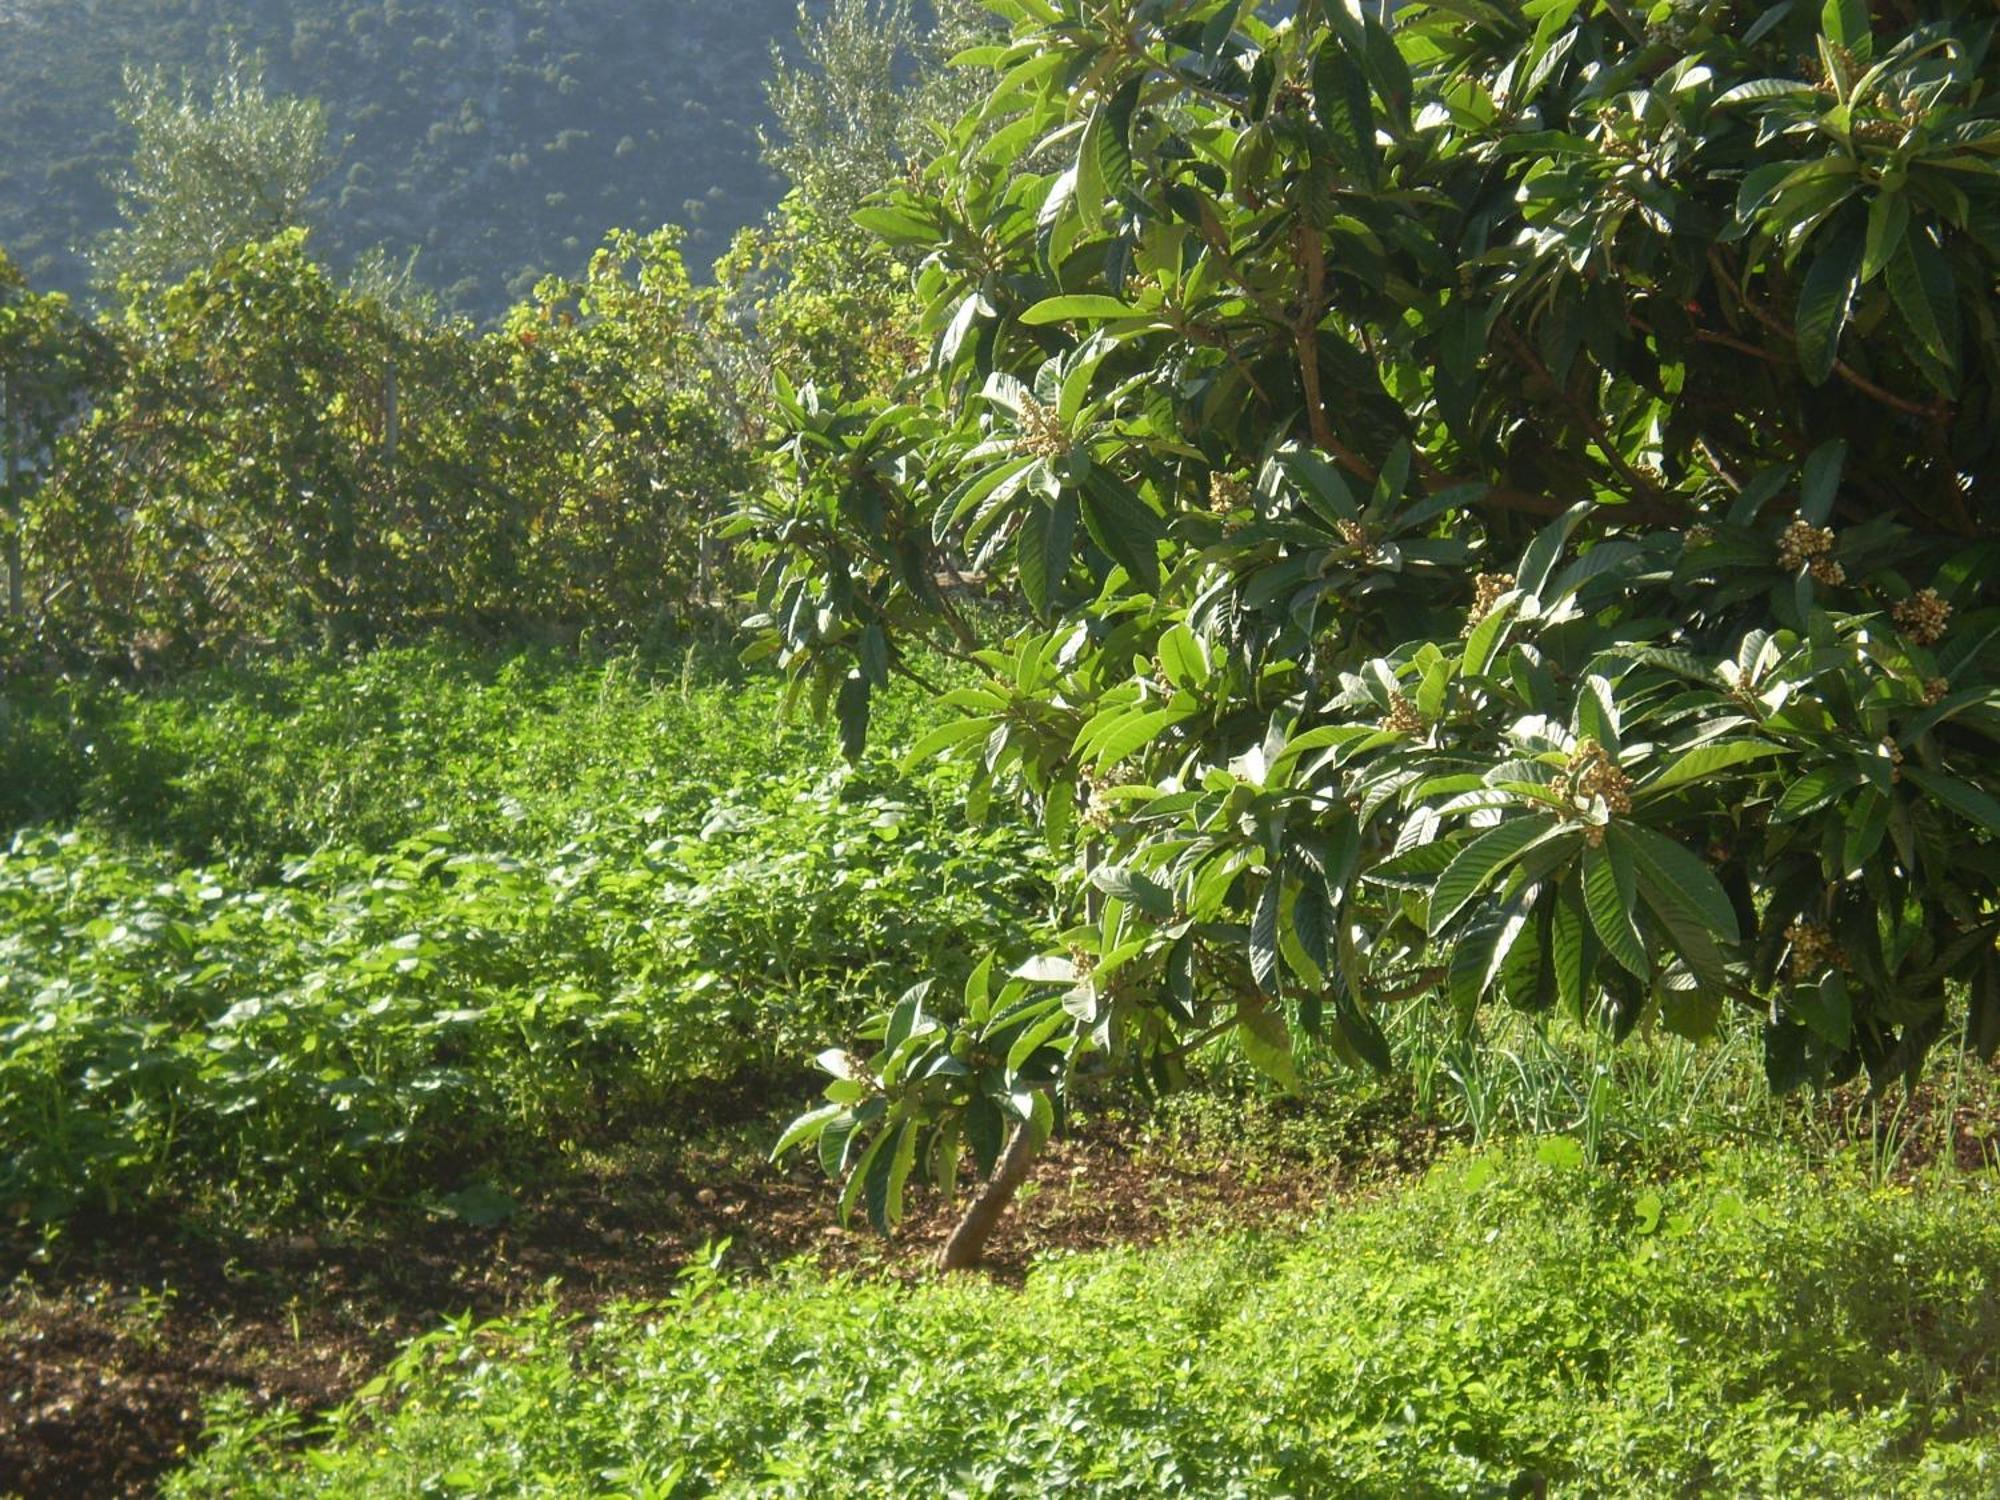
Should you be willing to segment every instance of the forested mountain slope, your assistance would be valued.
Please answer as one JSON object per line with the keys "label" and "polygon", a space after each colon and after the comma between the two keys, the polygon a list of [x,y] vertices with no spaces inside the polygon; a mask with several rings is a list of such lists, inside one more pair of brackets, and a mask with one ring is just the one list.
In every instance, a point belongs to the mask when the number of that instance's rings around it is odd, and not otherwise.
{"label": "forested mountain slope", "polygon": [[217,72],[230,42],[263,53],[271,90],[322,98],[339,162],[320,193],[314,247],[339,265],[379,244],[399,258],[417,249],[420,278],[466,312],[494,312],[543,271],[572,270],[608,225],[686,224],[690,263],[700,268],[777,199],[780,182],[759,159],[756,127],[767,119],[763,88],[771,40],[793,34],[791,0],[175,0],[0,0],[0,240],[41,286],[80,287],[89,273],[81,252],[116,219],[105,176],[122,165],[130,147],[113,112],[125,63],[159,64],[202,81]]}

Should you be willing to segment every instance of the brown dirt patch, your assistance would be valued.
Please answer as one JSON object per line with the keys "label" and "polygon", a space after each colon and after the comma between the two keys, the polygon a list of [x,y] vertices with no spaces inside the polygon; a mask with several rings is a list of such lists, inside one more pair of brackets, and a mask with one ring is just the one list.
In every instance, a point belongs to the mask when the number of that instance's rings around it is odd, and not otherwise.
{"label": "brown dirt patch", "polygon": [[[669,1294],[679,1270],[705,1244],[727,1237],[727,1263],[754,1271],[803,1254],[826,1268],[910,1278],[925,1275],[954,1218],[950,1206],[924,1196],[893,1241],[833,1224],[833,1194],[814,1168],[763,1163],[754,1153],[768,1132],[753,1128],[708,1144],[651,1150],[630,1145],[579,1160],[572,1170],[529,1195],[506,1225],[483,1229],[433,1217],[266,1236],[199,1236],[183,1226],[77,1225],[45,1255],[31,1239],[0,1240],[0,1267],[12,1280],[0,1293],[0,1493],[34,1500],[142,1495],[199,1444],[203,1401],[226,1388],[303,1411],[339,1403],[406,1340],[466,1311],[486,1319],[553,1297],[569,1311]],[[1220,1224],[1298,1224],[1358,1179],[1345,1167],[1271,1152],[1198,1151],[1147,1141],[1136,1129],[1098,1121],[1050,1144],[996,1240],[990,1273],[1013,1282],[1043,1253],[1148,1243]],[[1407,1131],[1382,1164],[1431,1155],[1436,1137]]]}
{"label": "brown dirt patch", "polygon": [[[312,1410],[341,1402],[407,1341],[453,1316],[495,1317],[552,1298],[568,1312],[668,1295],[680,1269],[706,1245],[727,1238],[726,1263],[753,1272],[801,1255],[828,1269],[914,1280],[925,1275],[955,1216],[951,1206],[921,1194],[894,1240],[834,1224],[831,1187],[802,1160],[773,1166],[760,1155],[777,1128],[769,1095],[711,1100],[709,1117],[741,1121],[697,1142],[628,1140],[580,1154],[531,1192],[508,1223],[488,1229],[412,1213],[295,1233],[202,1234],[188,1222],[74,1224],[46,1255],[34,1239],[0,1229],[0,1496],[33,1500],[145,1495],[199,1444],[203,1402],[221,1390],[245,1391],[257,1405]],[[986,1273],[1015,1284],[1042,1255],[1157,1242],[1226,1226],[1286,1227],[1307,1221],[1353,1191],[1420,1171],[1450,1136],[1415,1119],[1411,1101],[1391,1090],[1362,1110],[1325,1118],[1296,1100],[1265,1105],[1251,1133],[1218,1141],[1197,1127],[1170,1136],[1116,1119],[1089,1119],[1048,1147],[996,1238]],[[2000,1074],[1976,1067],[1958,1088],[1928,1081],[1898,1107],[1868,1107],[1859,1089],[1838,1090],[1818,1103],[1827,1140],[1874,1147],[1891,1177],[1913,1180],[1938,1167],[1947,1139],[1960,1171],[2000,1165]]]}

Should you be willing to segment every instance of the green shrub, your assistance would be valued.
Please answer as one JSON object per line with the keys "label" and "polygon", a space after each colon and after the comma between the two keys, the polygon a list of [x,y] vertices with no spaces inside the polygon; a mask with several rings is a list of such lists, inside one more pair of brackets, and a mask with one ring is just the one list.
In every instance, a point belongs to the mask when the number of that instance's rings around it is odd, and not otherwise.
{"label": "green shrub", "polygon": [[338,280],[306,252],[303,230],[288,230],[262,243],[231,243],[172,285],[124,283],[124,313],[74,335],[76,364],[93,338],[114,351],[88,389],[88,418],[70,424],[24,503],[13,497],[28,586],[19,604],[46,652],[67,663],[122,658],[175,665],[227,659],[259,644],[350,646],[448,629],[473,640],[617,631],[632,640],[660,622],[702,621],[743,582],[711,525],[756,476],[754,391],[735,388],[716,360],[734,336],[713,291],[695,288],[678,253],[679,230],[610,234],[579,279],[547,278],[491,332],[421,319]]}

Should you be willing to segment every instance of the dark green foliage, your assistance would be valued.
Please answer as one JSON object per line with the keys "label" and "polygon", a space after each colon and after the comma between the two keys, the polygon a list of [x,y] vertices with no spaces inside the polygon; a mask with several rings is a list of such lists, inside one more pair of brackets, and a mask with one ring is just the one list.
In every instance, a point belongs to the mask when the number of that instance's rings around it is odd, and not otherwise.
{"label": "dark green foliage", "polygon": [[[982,673],[922,748],[967,762],[975,808],[1003,797],[1036,816],[1077,877],[1057,951],[979,987],[959,1025],[916,1011],[805,1127],[843,1142],[822,1158],[892,1204],[906,1165],[950,1176],[963,1125],[998,1114],[1036,1135],[1080,1063],[1172,1085],[1188,1052],[1227,1032],[1280,1084],[1301,1036],[1386,1067],[1383,1009],[1420,990],[1439,993],[1471,1035],[1484,1007],[1562,1008],[1620,1039],[1653,1024],[1696,1039],[1736,1021],[1762,1026],[1772,1085],[1911,1079],[1944,1035],[1990,1053],[2000,1034],[2000,617],[1990,584],[2000,555],[2000,137],[1990,8],[1658,6],[1642,26],[1625,7],[1554,2],[1305,8],[1282,23],[1218,0],[1111,8],[1000,2],[1014,37],[972,55],[993,84],[927,171],[882,193],[856,220],[913,260],[933,364],[889,401],[784,393],[778,484],[745,504],[736,528],[771,545],[756,643],[861,730],[874,670],[922,639],[959,651]],[[971,629],[936,583],[959,568],[1020,596],[1037,618],[1011,631]]]}
{"label": "dark green foliage", "polygon": [[2000,1227],[1980,1190],[1872,1195],[1851,1180],[1802,1179],[1789,1162],[1729,1156],[1670,1188],[1630,1183],[1581,1167],[1553,1141],[1543,1150],[1457,1159],[1408,1192],[1343,1212],[1295,1239],[1271,1235],[1043,1264],[1018,1295],[969,1280],[915,1289],[814,1279],[740,1286],[696,1266],[672,1303],[617,1313],[584,1331],[547,1313],[475,1326],[468,1317],[416,1344],[298,1460],[274,1445],[298,1429],[242,1410],[222,1420],[220,1446],[168,1489],[178,1497],[422,1493],[869,1497],[898,1494],[1250,1497],[1514,1495],[1959,1496],[1988,1493],[2000,1468],[1995,1350],[2000,1344]]}
{"label": "dark green foliage", "polygon": [[603,225],[683,223],[703,261],[721,253],[737,229],[761,219],[780,195],[780,181],[760,160],[756,129],[769,119],[762,87],[772,40],[789,38],[797,16],[793,0],[690,0],[636,6],[624,0],[519,0],[474,6],[458,0],[418,0],[333,6],[318,0],[205,0],[186,6],[147,0],[62,0],[0,9],[0,240],[41,283],[79,290],[86,275],[78,254],[115,221],[107,177],[126,165],[132,144],[113,116],[124,62],[189,72],[200,85],[216,73],[230,43],[263,55],[272,91],[322,101],[338,165],[321,186],[315,249],[343,268],[380,245],[398,261],[418,251],[421,277],[459,311],[492,316],[528,292],[538,277],[581,260]]}

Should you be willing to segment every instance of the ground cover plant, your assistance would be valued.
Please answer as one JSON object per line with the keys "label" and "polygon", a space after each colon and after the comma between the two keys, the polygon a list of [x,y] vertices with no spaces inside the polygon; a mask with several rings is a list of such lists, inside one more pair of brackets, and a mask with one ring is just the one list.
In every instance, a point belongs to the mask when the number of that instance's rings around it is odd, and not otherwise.
{"label": "ground cover plant", "polygon": [[[675,819],[697,819],[717,794],[752,795],[765,780],[833,767],[824,736],[797,718],[785,719],[778,682],[734,670],[728,651],[711,640],[627,650],[476,649],[442,638],[422,647],[383,648],[337,660],[312,655],[268,658],[139,681],[90,673],[27,675],[10,679],[0,729],[0,826],[64,829],[79,823],[123,844],[160,847],[189,862],[225,862],[272,872],[283,862],[329,845],[382,851],[404,839],[441,830],[465,845],[549,853],[604,820],[651,808]],[[904,692],[883,706],[884,748],[922,733],[930,711],[919,694]]]}
{"label": "ground cover plant", "polygon": [[1509,1495],[1964,1495],[1989,1491],[2000,1471],[1995,1435],[2000,1235],[1989,1184],[1916,1198],[1802,1177],[1784,1157],[1726,1154],[1668,1186],[1637,1183],[1581,1167],[1576,1142],[1554,1137],[1538,1148],[1457,1158],[1414,1187],[1293,1236],[1239,1233],[1162,1252],[1052,1260],[1017,1294],[962,1281],[912,1290],[803,1276],[748,1286],[696,1264],[670,1302],[613,1313],[583,1331],[546,1316],[450,1327],[415,1345],[298,1458],[272,1449],[285,1426],[239,1417],[202,1462],[167,1488],[170,1495],[444,1494],[711,1495]]}
{"label": "ground cover plant", "polygon": [[[649,673],[628,657],[580,667],[532,657],[497,663],[442,649],[378,655],[343,671],[294,665],[184,682],[160,695],[77,685],[52,690],[14,744],[18,762],[75,755],[67,789],[86,831],[21,830],[0,858],[0,1130],[13,1145],[0,1172],[0,1201],[30,1221],[172,1201],[255,1220],[413,1194],[471,1192],[465,1212],[492,1212],[505,1162],[667,1111],[699,1084],[796,1075],[795,1051],[824,1033],[852,1035],[872,1007],[903,988],[910,955],[966,970],[969,950],[1034,920],[1039,885],[1023,839],[1005,829],[962,837],[937,782],[899,780],[888,766],[843,767],[811,737],[778,732],[775,683]],[[147,846],[168,833],[202,863]]]}

